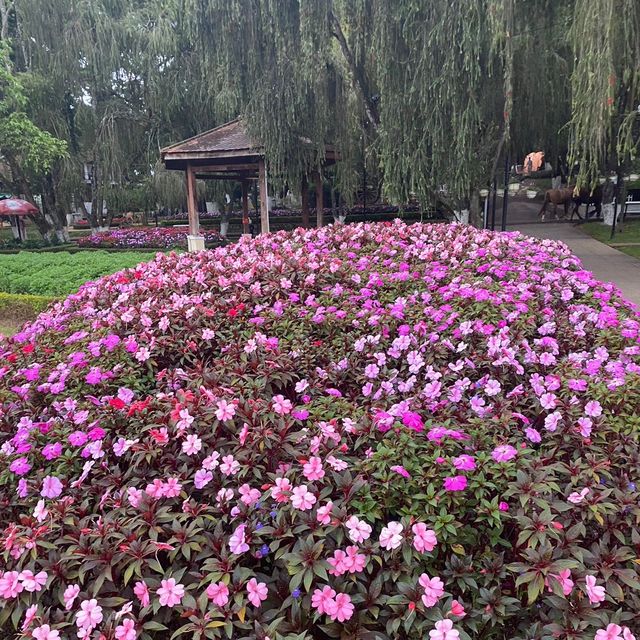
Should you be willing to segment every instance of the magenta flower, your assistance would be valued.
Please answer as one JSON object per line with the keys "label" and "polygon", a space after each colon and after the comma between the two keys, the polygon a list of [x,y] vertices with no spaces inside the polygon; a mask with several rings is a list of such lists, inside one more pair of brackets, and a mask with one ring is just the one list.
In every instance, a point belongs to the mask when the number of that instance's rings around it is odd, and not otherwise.
{"label": "magenta flower", "polygon": [[458,476],[448,477],[444,479],[444,486],[445,490],[450,491],[462,491],[466,488],[467,484],[467,477],[459,475]]}
{"label": "magenta flower", "polygon": [[390,467],[391,471],[393,471],[398,474],[407,479],[411,477],[409,472],[401,465],[394,465]]}
{"label": "magenta flower", "polygon": [[470,471],[475,469],[476,465],[475,461],[473,457],[469,455],[464,454],[452,459],[453,466],[457,469],[461,471]]}
{"label": "magenta flower", "polygon": [[420,415],[418,413],[407,411],[402,413],[402,423],[410,429],[415,431],[420,432],[424,430],[424,423]]}
{"label": "magenta flower", "polygon": [[10,464],[9,469],[14,473],[19,476],[25,475],[33,467],[24,456],[16,459]]}

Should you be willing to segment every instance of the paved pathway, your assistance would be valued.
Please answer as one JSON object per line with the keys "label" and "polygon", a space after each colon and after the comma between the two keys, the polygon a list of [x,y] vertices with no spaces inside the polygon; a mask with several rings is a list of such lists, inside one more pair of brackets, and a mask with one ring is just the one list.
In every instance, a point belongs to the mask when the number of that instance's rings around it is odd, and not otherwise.
{"label": "paved pathway", "polygon": [[592,238],[572,224],[547,222],[542,224],[518,224],[517,226],[509,227],[509,231],[516,230],[528,235],[539,238],[547,238],[564,242],[581,261],[586,269],[593,272],[598,279],[607,282],[614,282],[619,288],[627,299],[640,306],[640,260],[625,254]]}

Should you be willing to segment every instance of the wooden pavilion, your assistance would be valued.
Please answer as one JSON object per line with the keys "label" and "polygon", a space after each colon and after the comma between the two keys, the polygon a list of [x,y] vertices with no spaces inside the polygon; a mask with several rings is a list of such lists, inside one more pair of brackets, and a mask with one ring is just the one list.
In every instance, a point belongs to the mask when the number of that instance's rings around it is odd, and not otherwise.
{"label": "wooden pavilion", "polygon": [[[261,227],[261,233],[269,233],[268,190],[264,146],[251,139],[242,120],[237,119],[161,150],[161,159],[167,170],[181,170],[185,172],[187,189],[187,200],[189,227],[188,244],[189,251],[204,250],[204,239],[200,232],[196,188],[196,179],[238,180],[242,184],[243,233],[249,234],[248,195],[250,182],[258,180]],[[315,184],[316,194],[317,226],[321,227],[323,223],[323,207],[322,176],[318,170],[311,177]],[[302,219],[304,227],[309,225],[308,177],[301,176]],[[334,148],[328,144],[325,148],[325,166],[335,163],[339,158]],[[305,140],[301,140],[301,144],[310,144]]]}

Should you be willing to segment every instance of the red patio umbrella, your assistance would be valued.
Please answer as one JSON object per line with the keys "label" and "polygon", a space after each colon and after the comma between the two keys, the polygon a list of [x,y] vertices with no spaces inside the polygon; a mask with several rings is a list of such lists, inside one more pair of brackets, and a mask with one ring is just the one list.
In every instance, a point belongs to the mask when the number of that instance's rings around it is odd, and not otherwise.
{"label": "red patio umbrella", "polygon": [[27,201],[13,198],[0,200],[0,216],[25,216],[39,213],[39,209],[33,204]]}

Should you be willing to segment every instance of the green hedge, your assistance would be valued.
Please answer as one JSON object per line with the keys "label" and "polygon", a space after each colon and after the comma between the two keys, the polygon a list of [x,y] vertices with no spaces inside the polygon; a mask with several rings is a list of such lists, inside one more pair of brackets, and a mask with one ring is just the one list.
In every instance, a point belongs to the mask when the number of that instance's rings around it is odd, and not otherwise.
{"label": "green hedge", "polygon": [[0,292],[0,321],[9,319],[15,321],[25,321],[33,318],[48,307],[57,298],[49,296],[43,296],[19,294],[15,294]]}
{"label": "green hedge", "polygon": [[81,252],[76,253],[64,252],[52,253],[22,252],[10,255],[0,255],[0,291],[19,294],[31,294],[39,296],[62,296],[76,291],[83,283],[151,259],[154,253],[133,251],[113,253],[102,251]]}

